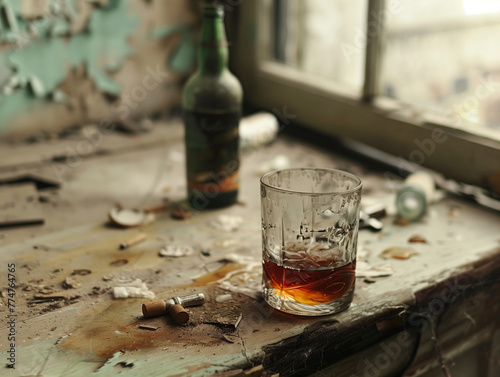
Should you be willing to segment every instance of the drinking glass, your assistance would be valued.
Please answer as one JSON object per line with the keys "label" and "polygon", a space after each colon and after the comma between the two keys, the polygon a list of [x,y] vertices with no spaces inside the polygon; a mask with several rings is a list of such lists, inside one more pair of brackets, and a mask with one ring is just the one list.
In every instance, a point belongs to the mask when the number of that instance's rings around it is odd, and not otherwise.
{"label": "drinking glass", "polygon": [[269,172],[261,178],[261,202],[263,257],[263,296],[267,303],[274,308],[287,313],[309,316],[318,316],[336,313],[348,308],[352,301],[355,283],[356,254],[359,222],[359,208],[362,184],[361,179],[350,173],[333,169],[307,168],[300,168]]}

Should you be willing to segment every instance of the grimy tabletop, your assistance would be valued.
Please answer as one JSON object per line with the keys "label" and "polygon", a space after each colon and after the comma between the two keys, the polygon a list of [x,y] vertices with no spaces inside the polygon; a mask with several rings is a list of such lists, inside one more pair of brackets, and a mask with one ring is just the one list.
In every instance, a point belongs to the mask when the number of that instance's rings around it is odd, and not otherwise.
{"label": "grimy tabletop", "polygon": [[[337,168],[353,171],[364,180],[364,200],[391,202],[396,182],[388,182],[384,171],[374,171],[346,158],[284,136],[272,145],[243,153],[242,187],[238,204],[222,210],[192,212],[190,218],[176,219],[171,216],[171,208],[157,213],[153,222],[138,227],[123,229],[109,224],[108,211],[118,202],[127,207],[144,207],[158,204],[168,197],[171,205],[183,197],[184,187],[182,133],[177,123],[158,131],[157,139],[145,135],[144,141],[122,141],[123,148],[87,156],[65,174],[61,187],[39,193],[46,224],[1,230],[0,247],[2,299],[0,303],[0,346],[4,366],[3,376],[107,376],[117,374],[128,376],[188,376],[335,375],[344,376],[389,375],[411,364],[418,369],[418,354],[424,361],[426,352],[439,362],[442,355],[431,343],[428,351],[414,351],[425,346],[424,331],[433,331],[436,317],[442,323],[475,315],[472,309],[457,310],[450,317],[448,308],[467,304],[468,298],[480,295],[484,286],[497,286],[500,267],[499,236],[500,216],[470,203],[447,196],[432,206],[422,222],[399,225],[390,214],[383,219],[384,229],[378,233],[360,230],[358,246],[358,272],[354,302],[349,309],[336,315],[308,318],[283,314],[268,307],[261,298],[261,233],[259,176],[274,158],[287,156],[290,166],[313,166]],[[167,299],[194,293],[205,293],[205,305],[187,308],[191,320],[179,326],[168,315],[151,318],[142,317],[141,305],[152,298]],[[12,173],[4,159],[2,173],[19,174],[28,172],[55,176],[51,159],[41,163],[20,165]],[[492,321],[498,321],[498,301],[491,300],[490,309],[475,319],[478,331]],[[135,287],[142,297],[114,298],[115,287]],[[383,252],[394,248],[411,252],[408,259],[382,258]],[[146,234],[144,241],[123,249],[119,245],[139,234]],[[397,344],[397,356],[388,344]],[[61,146],[71,141],[59,140]]]}

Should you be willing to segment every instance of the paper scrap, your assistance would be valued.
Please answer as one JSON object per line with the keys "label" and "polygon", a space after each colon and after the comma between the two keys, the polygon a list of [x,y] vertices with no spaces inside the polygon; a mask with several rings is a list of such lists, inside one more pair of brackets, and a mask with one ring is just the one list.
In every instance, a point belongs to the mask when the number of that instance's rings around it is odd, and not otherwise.
{"label": "paper scrap", "polygon": [[155,294],[151,291],[149,289],[146,284],[141,279],[137,279],[131,282],[124,282],[119,286],[113,287],[113,296],[115,299],[122,298],[147,298],[151,299],[155,298]]}

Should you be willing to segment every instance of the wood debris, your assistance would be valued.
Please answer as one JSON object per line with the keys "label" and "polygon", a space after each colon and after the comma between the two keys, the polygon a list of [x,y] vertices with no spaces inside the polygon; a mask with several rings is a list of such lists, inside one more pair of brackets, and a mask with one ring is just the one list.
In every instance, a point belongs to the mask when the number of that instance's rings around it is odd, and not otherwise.
{"label": "wood debris", "polygon": [[70,274],[73,275],[79,275],[84,276],[90,274],[91,274],[92,271],[89,269],[76,269]]}
{"label": "wood debris", "polygon": [[57,301],[73,301],[78,299],[82,297],[79,295],[65,296],[67,295],[57,295],[53,294],[55,295],[35,295],[30,301],[30,303],[36,304],[41,303]]}
{"label": "wood debris", "polygon": [[235,342],[234,339],[235,336],[233,335],[223,334],[222,337],[222,339],[229,343],[233,343]]}
{"label": "wood debris", "polygon": [[81,287],[81,283],[75,279],[70,277],[67,277],[62,283],[62,287],[65,289],[76,289]]}
{"label": "wood debris", "polygon": [[116,266],[114,267],[122,266],[128,264],[128,260],[126,259],[118,259],[111,262],[110,263],[111,266]]}

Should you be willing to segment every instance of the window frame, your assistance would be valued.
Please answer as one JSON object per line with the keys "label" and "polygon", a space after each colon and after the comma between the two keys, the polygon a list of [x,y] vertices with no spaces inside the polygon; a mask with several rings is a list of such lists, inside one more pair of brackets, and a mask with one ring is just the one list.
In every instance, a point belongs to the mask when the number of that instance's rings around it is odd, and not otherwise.
{"label": "window frame", "polygon": [[[352,93],[344,88],[339,88],[316,77],[280,63],[263,60],[262,36],[271,34],[270,26],[266,19],[266,5],[264,0],[241,1],[240,6],[234,8],[229,21],[229,26],[233,42],[231,49],[231,67],[240,79],[244,89],[245,101],[252,106],[274,112],[281,117],[281,122],[285,127],[290,121],[334,138],[351,140],[390,154],[396,157],[401,174],[421,166],[437,171],[449,178],[488,189],[485,179],[489,173],[500,172],[500,143],[454,128],[443,119],[436,120],[415,114],[408,110],[406,115],[398,101],[377,94],[380,65],[383,25],[378,21],[381,31],[367,41],[366,47],[364,87],[361,94]],[[368,0],[367,24],[372,20],[369,15],[384,8],[385,0]]]}

